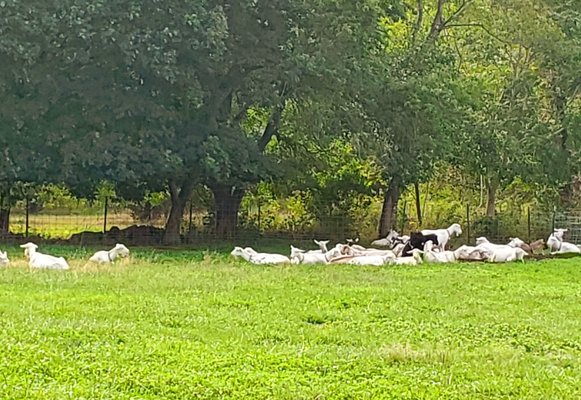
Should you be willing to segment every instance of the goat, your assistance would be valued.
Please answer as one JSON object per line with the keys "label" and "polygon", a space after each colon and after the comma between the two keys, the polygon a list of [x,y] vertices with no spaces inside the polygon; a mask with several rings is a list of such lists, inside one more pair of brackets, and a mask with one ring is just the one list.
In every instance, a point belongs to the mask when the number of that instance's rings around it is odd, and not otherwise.
{"label": "goat", "polygon": [[7,252],[1,252],[0,250],[0,266],[5,266],[9,265],[10,261],[7,255]]}
{"label": "goat", "polygon": [[418,249],[412,249],[411,252],[411,256],[400,257],[390,260],[391,265],[392,264],[399,265],[417,265],[422,263],[422,258],[421,256],[422,250]]}
{"label": "goat", "polygon": [[330,240],[318,241],[314,239],[314,243],[318,245],[320,249],[321,252],[324,253],[328,252],[327,246]]}
{"label": "goat", "polygon": [[271,264],[290,263],[290,259],[284,255],[271,253],[259,253],[255,251],[251,248],[242,248],[237,246],[230,254],[235,257],[242,257],[247,261],[254,264]]}
{"label": "goat", "polygon": [[37,269],[48,269],[69,270],[69,265],[63,257],[57,257],[37,252],[38,246],[33,243],[29,242],[25,244],[19,246],[24,249],[29,261],[29,267]]}
{"label": "goat", "polygon": [[387,247],[393,246],[393,241],[394,239],[399,237],[400,236],[398,232],[394,230],[390,230],[390,231],[385,238],[374,240],[371,244],[372,246]]}
{"label": "goat", "polygon": [[450,251],[445,251],[437,252],[433,251],[433,243],[430,239],[425,243],[423,252],[424,256],[424,260],[430,263],[446,263],[455,262],[456,258],[454,252]]}
{"label": "goat", "polygon": [[118,256],[125,257],[129,256],[130,252],[128,248],[124,244],[117,243],[114,248],[108,251],[97,251],[94,255],[90,257],[89,261],[97,263],[113,263]]}
{"label": "goat", "polygon": [[359,238],[354,238],[356,239],[346,239],[347,245],[348,246],[353,249],[356,250],[364,251],[367,250],[366,248],[357,244],[355,244],[359,242]]}
{"label": "goat", "polygon": [[545,247],[545,243],[543,239],[539,239],[535,241],[530,243],[529,245],[530,249],[530,252],[533,253],[539,249],[542,251]]}
{"label": "goat", "polygon": [[519,238],[517,237],[515,238],[509,238],[510,240],[508,244],[507,245],[514,248],[520,248],[527,252],[531,252],[531,247]]}
{"label": "goat", "polygon": [[349,256],[345,256],[334,259],[329,262],[336,264],[366,265],[381,266],[389,263],[396,258],[393,254],[388,254],[386,255],[367,255]]}
{"label": "goat", "polygon": [[439,245],[437,234],[433,234],[425,235],[420,232],[412,232],[409,241],[405,245],[402,251],[402,257],[408,257],[412,255],[412,250],[415,249],[423,250],[425,243],[430,239],[434,245]]}
{"label": "goat", "polygon": [[445,251],[447,244],[451,237],[457,236],[461,236],[462,232],[461,226],[456,223],[445,229],[437,229],[433,230],[429,229],[425,229],[420,232],[424,235],[437,235],[437,242],[434,242],[434,245],[441,251]]}
{"label": "goat", "polygon": [[296,264],[307,264],[328,263],[334,258],[341,256],[339,245],[324,253],[310,252],[306,252],[303,250],[295,247],[291,245],[291,253],[290,255],[291,263]]}
{"label": "goat", "polygon": [[575,253],[581,253],[579,247],[572,243],[560,241],[556,235],[551,234],[547,241],[547,247],[551,250],[551,254]]}
{"label": "goat", "polygon": [[560,242],[564,241],[564,235],[568,230],[569,229],[558,228],[557,227],[551,235],[555,236]]}
{"label": "goat", "polygon": [[454,250],[454,255],[457,260],[476,261],[483,261],[488,259],[490,255],[489,251],[485,249],[472,246],[462,245],[458,249]]}
{"label": "goat", "polygon": [[519,260],[524,263],[524,256],[528,255],[521,247],[515,247],[508,246],[504,247],[498,247],[493,249],[488,259],[489,262],[510,262]]}

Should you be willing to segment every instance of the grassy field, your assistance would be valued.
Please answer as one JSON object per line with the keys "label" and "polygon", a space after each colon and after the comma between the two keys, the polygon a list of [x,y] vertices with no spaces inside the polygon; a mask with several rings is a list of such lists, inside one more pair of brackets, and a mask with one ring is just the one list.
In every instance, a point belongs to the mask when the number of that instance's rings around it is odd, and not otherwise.
{"label": "grassy field", "polygon": [[111,267],[85,266],[83,260],[90,252],[71,248],[47,249],[70,258],[72,271],[28,271],[18,248],[10,248],[12,266],[0,270],[0,399],[377,399],[580,399],[581,391],[581,261],[575,259],[502,265],[469,264],[444,266],[366,268],[350,266],[251,266],[213,253],[136,250],[131,261]]}

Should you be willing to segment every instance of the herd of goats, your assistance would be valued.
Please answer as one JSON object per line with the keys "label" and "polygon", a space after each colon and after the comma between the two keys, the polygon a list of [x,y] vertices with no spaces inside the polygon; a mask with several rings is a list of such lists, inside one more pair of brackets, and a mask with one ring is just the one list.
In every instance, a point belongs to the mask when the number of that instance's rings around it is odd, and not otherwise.
{"label": "herd of goats", "polygon": [[[375,247],[367,248],[357,244],[358,240],[347,240],[346,244],[340,243],[328,250],[328,241],[313,240],[320,249],[306,251],[290,245],[290,256],[273,253],[260,253],[249,247],[235,247],[230,254],[235,257],[240,257],[253,264],[279,264],[283,263],[302,264],[326,264],[335,263],[376,266],[390,264],[416,265],[423,262],[434,263],[447,263],[459,261],[475,261],[500,262],[524,261],[525,257],[548,248],[551,254],[581,253],[581,249],[573,243],[564,241],[564,236],[568,229],[555,229],[546,242],[542,238],[529,244],[518,238],[511,238],[508,244],[493,244],[484,237],[477,238],[475,246],[463,245],[453,251],[447,249],[450,239],[462,235],[461,226],[456,223],[445,229],[425,230],[414,232],[407,236],[392,230],[386,237],[374,241],[370,244]],[[39,252],[36,244],[29,242],[19,246],[24,249],[24,256],[28,261],[30,268],[39,269],[55,269],[66,270],[70,267],[64,258]],[[97,251],[87,260],[95,264],[113,263],[116,258],[129,256],[129,250],[125,245],[118,243],[110,250]],[[9,264],[7,253],[0,251],[0,266],[5,266]]]}
{"label": "herd of goats", "polygon": [[518,238],[510,238],[509,244],[494,244],[484,237],[477,238],[475,246],[463,245],[454,250],[447,250],[447,246],[451,238],[462,235],[461,226],[456,223],[447,228],[414,232],[407,236],[392,230],[386,237],[373,241],[370,249],[357,244],[358,240],[347,240],[346,244],[338,244],[329,250],[327,246],[330,241],[314,241],[320,249],[306,251],[290,245],[290,256],[273,253],[260,253],[249,247],[235,247],[230,254],[235,257],[240,257],[253,264],[279,264],[283,263],[302,264],[331,264],[335,263],[378,266],[387,264],[416,265],[423,262],[434,263],[447,263],[459,261],[484,261],[493,263],[519,261],[524,262],[524,258],[547,248],[552,255],[566,253],[581,253],[581,249],[573,243],[564,241],[564,236],[568,229],[555,229],[546,242],[542,238],[529,244]]}
{"label": "herd of goats", "polygon": [[[19,246],[24,249],[24,256],[28,261],[29,267],[33,269],[46,269],[67,270],[70,268],[68,263],[64,258],[42,253],[37,251],[39,245],[29,242]],[[123,244],[118,243],[111,250],[105,251],[106,250],[98,251],[91,256],[88,261],[92,263],[103,264],[112,263],[119,257],[127,257],[130,253],[129,249]],[[7,266],[10,262],[6,252],[0,251],[0,266]]]}

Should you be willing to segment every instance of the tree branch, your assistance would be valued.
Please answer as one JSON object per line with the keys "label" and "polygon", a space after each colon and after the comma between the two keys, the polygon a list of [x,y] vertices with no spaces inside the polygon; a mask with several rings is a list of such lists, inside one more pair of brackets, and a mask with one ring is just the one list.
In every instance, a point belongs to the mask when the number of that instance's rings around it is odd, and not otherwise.
{"label": "tree branch", "polygon": [[457,27],[473,27],[482,29],[483,31],[493,38],[504,44],[512,46],[514,44],[512,43],[499,37],[491,32],[488,28],[483,25],[479,23],[459,23],[455,24],[448,24],[443,28],[446,29]]}
{"label": "tree branch", "polygon": [[432,22],[428,36],[426,40],[427,42],[431,42],[435,41],[438,37],[440,33],[443,28],[443,7],[446,1],[447,0],[438,0],[436,13]]}
{"label": "tree branch", "polygon": [[261,152],[263,152],[273,136],[277,135],[283,110],[284,110],[288,87],[286,82],[284,82],[281,91],[279,101],[275,107],[271,116],[263,133],[258,142],[258,147]]}
{"label": "tree branch", "polygon": [[455,12],[446,19],[443,23],[442,29],[443,29],[451,22],[455,19],[457,19],[467,8],[473,1],[474,0],[466,0],[461,4]]}
{"label": "tree branch", "polygon": [[424,10],[423,5],[423,1],[421,0],[417,0],[417,19],[412,32],[412,45],[416,43],[417,34],[421,29],[423,22],[423,14]]}

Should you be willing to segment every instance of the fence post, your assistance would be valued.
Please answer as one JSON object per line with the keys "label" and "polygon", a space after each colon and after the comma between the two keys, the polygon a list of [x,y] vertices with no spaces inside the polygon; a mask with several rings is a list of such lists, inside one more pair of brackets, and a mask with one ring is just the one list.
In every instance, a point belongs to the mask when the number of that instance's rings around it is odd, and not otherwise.
{"label": "fence post", "polygon": [[261,230],[261,203],[259,198],[258,203],[258,214],[257,219],[258,231],[260,234]]}
{"label": "fence post", "polygon": [[467,230],[467,243],[470,243],[470,207],[468,203],[466,206],[466,213],[467,227],[466,232]]}
{"label": "fence post", "polygon": [[106,234],[107,228],[107,223],[108,205],[108,197],[105,197],[104,202],[104,217],[103,230],[103,234]]}
{"label": "fence post", "polygon": [[530,211],[530,207],[531,206],[527,207],[527,215],[528,233],[528,241],[530,244],[531,240],[531,218]]}
{"label": "fence post", "polygon": [[193,204],[192,200],[190,200],[189,215],[189,219],[188,232],[191,232],[192,228],[193,220]]}
{"label": "fence post", "polygon": [[554,232],[555,228],[556,211],[556,206],[554,206],[554,208],[552,218],[552,228],[551,233]]}
{"label": "fence post", "polygon": [[401,219],[401,228],[400,232],[403,234],[405,226],[406,218],[407,205],[407,201],[404,201],[403,214],[403,215]]}
{"label": "fence post", "polygon": [[25,208],[26,206],[25,213],[25,237],[28,238],[29,236],[29,199],[30,198],[26,197],[26,201]]}

